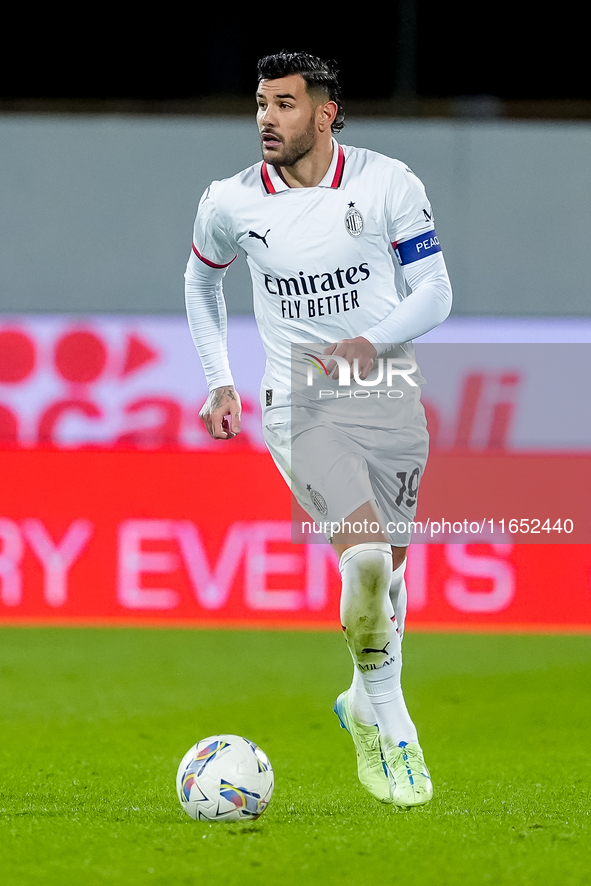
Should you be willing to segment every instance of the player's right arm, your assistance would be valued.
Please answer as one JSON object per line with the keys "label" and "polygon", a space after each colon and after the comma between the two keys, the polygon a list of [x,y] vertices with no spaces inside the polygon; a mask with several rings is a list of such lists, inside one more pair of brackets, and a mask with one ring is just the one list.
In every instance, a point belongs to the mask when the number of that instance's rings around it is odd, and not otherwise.
{"label": "player's right arm", "polygon": [[240,432],[241,405],[239,395],[235,388],[229,364],[227,348],[227,317],[222,285],[222,281],[228,267],[236,256],[234,245],[220,218],[211,194],[212,189],[208,188],[201,200],[195,223],[192,249],[185,275],[185,299],[190,330],[204,369],[210,393],[200,412],[200,416],[211,436],[216,439],[230,439]]}
{"label": "player's right arm", "polygon": [[229,439],[240,433],[241,423],[241,404],[239,395],[233,385],[218,387],[211,391],[199,414],[210,436],[215,439]]}

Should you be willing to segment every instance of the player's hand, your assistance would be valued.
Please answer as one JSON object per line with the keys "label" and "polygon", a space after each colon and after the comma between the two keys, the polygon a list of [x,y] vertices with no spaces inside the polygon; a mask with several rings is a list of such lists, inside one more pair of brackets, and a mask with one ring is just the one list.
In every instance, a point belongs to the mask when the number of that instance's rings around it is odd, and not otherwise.
{"label": "player's hand", "polygon": [[199,414],[210,436],[215,439],[231,439],[241,432],[241,403],[239,395],[233,386],[229,385],[216,388],[209,395]]}
{"label": "player's hand", "polygon": [[[351,378],[353,375],[353,361],[357,358],[359,370],[358,374],[361,379],[366,379],[373,369],[374,364],[374,360],[377,355],[376,347],[363,337],[358,337],[353,339],[347,339],[331,345],[324,350],[323,354],[329,355],[334,354],[345,358],[351,367]],[[336,362],[332,360],[327,364],[327,374],[335,379],[338,378],[338,366]]]}

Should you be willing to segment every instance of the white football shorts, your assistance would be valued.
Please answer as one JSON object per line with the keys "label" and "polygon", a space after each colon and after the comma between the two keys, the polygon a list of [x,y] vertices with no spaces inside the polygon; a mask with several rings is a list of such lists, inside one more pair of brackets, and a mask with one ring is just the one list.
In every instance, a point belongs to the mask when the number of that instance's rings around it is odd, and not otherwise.
{"label": "white football shorts", "polygon": [[[263,428],[265,442],[276,464],[302,508],[318,526],[322,527],[327,538],[331,538],[330,524],[340,524],[365,502],[373,502],[388,540],[392,546],[405,547],[410,543],[417,504],[418,488],[427,460],[429,439],[423,406],[418,400],[412,421],[401,428],[368,428],[353,424],[325,422],[307,427],[292,440],[292,428],[289,409],[266,410]],[[345,522],[345,531],[351,531]]]}

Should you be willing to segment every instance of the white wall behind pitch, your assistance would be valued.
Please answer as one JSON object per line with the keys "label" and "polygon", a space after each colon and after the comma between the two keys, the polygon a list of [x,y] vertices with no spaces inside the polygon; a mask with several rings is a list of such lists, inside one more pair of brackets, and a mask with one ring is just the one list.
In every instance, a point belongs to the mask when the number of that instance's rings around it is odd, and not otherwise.
{"label": "white wall behind pitch", "polygon": [[[255,121],[222,118],[30,117],[0,117],[0,312],[29,311],[177,313],[183,311],[182,278],[190,246],[191,228],[199,196],[212,179],[226,177],[260,159]],[[406,161],[424,181],[436,214],[436,223],[454,286],[456,313],[470,315],[578,315],[591,313],[591,253],[587,244],[591,227],[591,124],[550,123],[374,120],[354,120],[344,129],[340,141],[377,150]],[[227,278],[226,291],[230,311],[248,313],[251,305],[250,286],[245,261],[235,262]]]}

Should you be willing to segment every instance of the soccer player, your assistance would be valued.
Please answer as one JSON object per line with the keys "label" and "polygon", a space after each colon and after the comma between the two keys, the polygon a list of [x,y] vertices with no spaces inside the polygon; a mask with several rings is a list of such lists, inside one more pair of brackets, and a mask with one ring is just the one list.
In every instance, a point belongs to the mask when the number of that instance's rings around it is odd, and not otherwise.
{"label": "soccer player", "polygon": [[[213,182],[201,198],[194,228],[193,248],[186,271],[186,303],[190,328],[211,390],[200,414],[211,437],[227,441],[240,432],[240,400],[229,366],[226,342],[226,314],[221,281],[240,247],[246,252],[253,284],[254,310],[268,361],[260,390],[265,440],[274,459],[301,505],[312,517],[319,512],[342,527],[330,534],[342,574],[341,621],[354,666],[353,685],[336,700],[335,711],[355,742],[360,782],[380,801],[406,807],[424,804],[432,797],[432,783],[401,688],[401,644],[406,609],[405,566],[411,528],[404,525],[414,518],[418,485],[427,457],[428,439],[424,411],[417,394],[421,376],[415,371],[401,401],[380,399],[369,432],[325,413],[308,410],[309,428],[297,438],[314,440],[319,426],[327,433],[315,451],[314,463],[296,460],[290,433],[292,343],[322,342],[321,361],[328,378],[350,366],[351,384],[362,385],[382,357],[406,358],[414,368],[412,340],[441,323],[451,310],[451,289],[424,186],[404,163],[368,150],[340,145],[332,135],[345,125],[335,66],[306,53],[281,52],[261,59],[258,65],[257,116],[263,160],[227,180]],[[363,530],[352,536],[351,524]]]}

